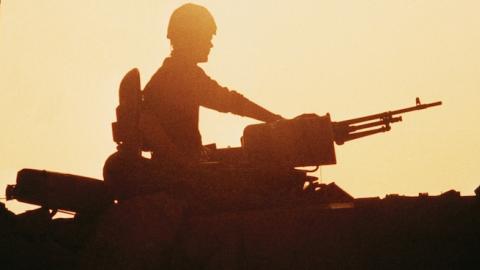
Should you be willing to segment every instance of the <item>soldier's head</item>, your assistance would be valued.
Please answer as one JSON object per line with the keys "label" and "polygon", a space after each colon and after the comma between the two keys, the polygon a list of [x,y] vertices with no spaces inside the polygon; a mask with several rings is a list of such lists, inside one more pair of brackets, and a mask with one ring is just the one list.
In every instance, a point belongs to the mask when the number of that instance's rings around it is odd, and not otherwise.
{"label": "soldier's head", "polygon": [[205,7],[194,4],[188,3],[176,9],[170,17],[167,34],[167,38],[170,40],[173,50],[171,55],[184,57],[196,63],[208,61],[208,57],[210,50],[213,46],[212,42],[212,38],[216,31],[216,25],[213,17]]}

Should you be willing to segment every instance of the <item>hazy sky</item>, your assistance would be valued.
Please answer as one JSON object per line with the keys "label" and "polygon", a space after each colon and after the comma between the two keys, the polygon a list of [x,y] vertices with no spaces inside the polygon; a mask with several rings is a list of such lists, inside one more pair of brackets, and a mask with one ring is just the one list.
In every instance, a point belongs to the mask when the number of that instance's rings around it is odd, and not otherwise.
{"label": "hazy sky", "polygon": [[[443,100],[444,106],[405,115],[404,121],[395,125],[391,132],[336,146],[338,165],[322,167],[321,175],[324,182],[335,182],[355,197],[380,196],[390,193],[413,195],[423,192],[435,194],[454,189],[470,195],[480,183],[478,172],[480,128],[478,122],[480,112],[480,1],[402,0],[368,0],[224,1],[195,1],[208,7],[216,19],[218,29],[209,63],[201,65],[211,77],[273,111],[289,118],[305,113],[330,114],[335,121],[414,105],[415,96],[421,97],[424,102]],[[171,12],[185,1],[125,1],[3,0],[0,7],[0,122],[2,126],[0,138],[0,189],[15,182],[16,172],[24,167],[50,170],[101,178],[103,162],[116,149],[111,137],[110,123],[115,119],[118,85],[124,74],[133,67],[139,67],[144,85],[170,51],[165,29]],[[201,129],[204,144],[216,142],[218,146],[239,146],[243,128],[256,121],[206,110],[201,110]]]}

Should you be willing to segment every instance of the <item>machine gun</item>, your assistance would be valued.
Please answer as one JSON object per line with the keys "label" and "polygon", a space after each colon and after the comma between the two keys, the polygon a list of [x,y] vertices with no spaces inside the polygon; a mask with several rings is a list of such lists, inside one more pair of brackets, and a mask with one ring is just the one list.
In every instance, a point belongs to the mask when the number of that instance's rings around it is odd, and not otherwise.
{"label": "machine gun", "polygon": [[[290,120],[281,120],[276,122],[251,125],[246,127],[243,134],[241,149],[236,149],[237,152],[242,151],[245,159],[248,163],[269,165],[273,164],[290,167],[313,166],[336,164],[334,144],[341,145],[349,141],[391,130],[391,124],[402,121],[402,114],[441,105],[441,101],[423,104],[417,96],[415,106],[337,122],[331,121],[329,113],[321,117],[315,114],[305,114]],[[228,156],[228,151],[236,151],[227,149],[223,156]]]}

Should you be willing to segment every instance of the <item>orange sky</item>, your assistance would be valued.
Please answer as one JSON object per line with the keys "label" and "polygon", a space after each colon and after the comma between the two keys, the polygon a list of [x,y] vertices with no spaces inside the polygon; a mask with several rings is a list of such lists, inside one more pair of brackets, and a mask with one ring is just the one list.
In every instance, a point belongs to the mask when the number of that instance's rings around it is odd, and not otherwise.
{"label": "orange sky", "polygon": [[[435,195],[453,188],[469,195],[480,183],[477,173],[480,128],[477,124],[480,106],[480,2],[463,0],[387,1],[370,0],[320,1],[196,1],[209,8],[217,20],[218,29],[209,63],[201,65],[211,77],[275,112],[289,118],[305,113],[330,114],[335,121],[414,105],[414,100],[418,95],[425,102],[443,100],[444,106],[405,115],[404,121],[394,126],[391,132],[348,143],[336,148],[338,165],[325,167],[321,169],[323,182],[335,182],[356,197],[383,196],[388,193],[414,195],[424,191]],[[169,44],[165,36],[169,14],[185,1],[123,1],[3,0],[0,7],[0,122],[3,126],[0,138],[0,189],[15,182],[16,172],[24,167],[50,170],[101,178],[103,162],[115,148],[111,138],[110,123],[114,121],[118,84],[124,73],[134,67],[139,67],[144,85],[169,53]],[[243,127],[255,121],[202,109],[201,114],[201,129],[204,144],[215,142],[220,146],[239,146]],[[21,207],[9,202],[8,207]]]}

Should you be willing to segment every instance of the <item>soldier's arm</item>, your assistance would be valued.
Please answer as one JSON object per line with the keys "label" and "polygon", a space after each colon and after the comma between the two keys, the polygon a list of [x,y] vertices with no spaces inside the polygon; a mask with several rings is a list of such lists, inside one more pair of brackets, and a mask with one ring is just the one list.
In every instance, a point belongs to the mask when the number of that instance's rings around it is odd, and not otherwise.
{"label": "soldier's arm", "polygon": [[230,91],[228,88],[220,86],[217,82],[206,75],[202,71],[200,83],[201,81],[199,97],[201,105],[222,112],[230,112],[237,115],[249,117],[264,122],[270,122],[283,119],[281,116],[273,113],[246,98],[242,95],[234,91]]}
{"label": "soldier's arm", "polygon": [[283,119],[281,116],[273,113],[253,102],[249,100],[242,95],[234,91],[229,91],[228,95],[230,99],[230,112],[239,115],[248,117],[265,122],[272,122],[278,120]]}

